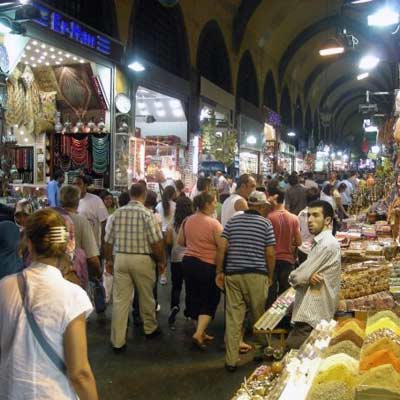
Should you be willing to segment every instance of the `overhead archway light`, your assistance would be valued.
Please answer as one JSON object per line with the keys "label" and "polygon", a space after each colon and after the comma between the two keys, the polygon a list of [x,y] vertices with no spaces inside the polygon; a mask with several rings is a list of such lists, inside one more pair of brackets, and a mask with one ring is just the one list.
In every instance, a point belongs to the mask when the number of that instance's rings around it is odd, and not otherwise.
{"label": "overhead archway light", "polygon": [[320,56],[329,56],[336,55],[344,53],[345,49],[342,43],[341,43],[336,39],[331,38],[333,39],[329,39],[319,51]]}
{"label": "overhead archway light", "polygon": [[368,25],[371,26],[383,27],[393,25],[399,24],[400,20],[399,16],[399,12],[393,10],[389,8],[382,8],[382,9],[373,14],[368,16]]}
{"label": "overhead archway light", "polygon": [[357,76],[357,80],[361,80],[365,79],[369,77],[369,72],[364,72],[366,73],[362,73]]}
{"label": "overhead archway light", "polygon": [[291,131],[287,133],[287,136],[291,137],[295,137],[296,135],[296,133],[292,131]]}
{"label": "overhead archway light", "polygon": [[141,63],[138,61],[134,61],[128,65],[129,68],[135,72],[142,72],[146,70],[145,66]]}
{"label": "overhead archway light", "polygon": [[363,70],[367,70],[368,71],[373,69],[379,64],[380,60],[378,57],[372,55],[368,55],[361,58],[359,65],[359,68]]}
{"label": "overhead archway light", "polygon": [[350,3],[353,4],[362,4],[371,2],[374,0],[351,0]]}

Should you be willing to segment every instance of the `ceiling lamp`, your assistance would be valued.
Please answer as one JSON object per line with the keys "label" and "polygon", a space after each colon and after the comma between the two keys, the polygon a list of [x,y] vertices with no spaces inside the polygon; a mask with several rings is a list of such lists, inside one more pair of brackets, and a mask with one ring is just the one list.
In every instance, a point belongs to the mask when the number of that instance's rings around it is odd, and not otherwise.
{"label": "ceiling lamp", "polygon": [[357,80],[361,80],[365,79],[369,77],[369,73],[367,72],[363,73],[362,73],[357,76]]}
{"label": "ceiling lamp", "polygon": [[319,51],[320,56],[330,56],[344,53],[345,49],[342,43],[340,43],[337,39],[331,38],[324,45]]}
{"label": "ceiling lamp", "polygon": [[374,0],[351,0],[350,3],[353,4],[362,4],[371,2]]}
{"label": "ceiling lamp", "polygon": [[359,68],[363,70],[371,70],[373,69],[379,64],[380,60],[378,57],[372,55],[369,55],[365,56],[361,59],[359,64]]}
{"label": "ceiling lamp", "polygon": [[137,61],[135,61],[131,63],[127,66],[135,72],[142,72],[146,70],[146,69],[143,64]]}
{"label": "ceiling lamp", "polygon": [[292,131],[291,131],[287,133],[287,136],[291,137],[295,137],[296,135],[296,133]]}
{"label": "ceiling lamp", "polygon": [[393,25],[399,24],[399,13],[389,8],[384,8],[380,10],[373,14],[368,16],[368,25],[371,26],[383,27]]}

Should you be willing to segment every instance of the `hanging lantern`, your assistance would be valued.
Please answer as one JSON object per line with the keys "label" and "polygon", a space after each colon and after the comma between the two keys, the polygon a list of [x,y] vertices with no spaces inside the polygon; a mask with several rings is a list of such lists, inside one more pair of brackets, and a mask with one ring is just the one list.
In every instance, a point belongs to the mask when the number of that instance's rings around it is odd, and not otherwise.
{"label": "hanging lantern", "polygon": [[361,149],[363,153],[367,154],[369,150],[369,145],[367,140],[364,136],[361,146]]}
{"label": "hanging lantern", "polygon": [[179,0],[158,0],[161,5],[168,8],[168,7],[172,7],[176,6],[179,2]]}

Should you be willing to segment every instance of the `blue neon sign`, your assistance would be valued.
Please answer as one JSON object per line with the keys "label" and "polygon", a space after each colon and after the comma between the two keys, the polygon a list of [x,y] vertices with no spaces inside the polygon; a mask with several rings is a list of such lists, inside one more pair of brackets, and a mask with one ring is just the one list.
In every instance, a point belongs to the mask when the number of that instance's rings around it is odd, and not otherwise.
{"label": "blue neon sign", "polygon": [[34,20],[34,22],[59,34],[105,55],[111,56],[112,52],[112,41],[106,37],[93,31],[89,31],[88,28],[84,27],[77,22],[69,18],[58,12],[52,10],[40,4],[34,3],[32,4],[40,11],[41,17]]}

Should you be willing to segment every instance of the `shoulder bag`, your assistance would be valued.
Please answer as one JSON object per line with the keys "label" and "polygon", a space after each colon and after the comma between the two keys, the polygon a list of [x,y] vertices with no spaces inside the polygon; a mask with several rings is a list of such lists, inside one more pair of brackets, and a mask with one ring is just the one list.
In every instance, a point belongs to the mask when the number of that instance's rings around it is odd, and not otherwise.
{"label": "shoulder bag", "polygon": [[26,298],[26,279],[23,273],[19,273],[17,276],[18,284],[19,291],[21,296],[23,307],[25,311],[27,317],[28,323],[37,341],[41,347],[48,357],[62,374],[67,375],[67,369],[63,359],[60,357],[49,343],[45,337],[41,329],[37,323],[31,310],[29,310],[27,305]]}

